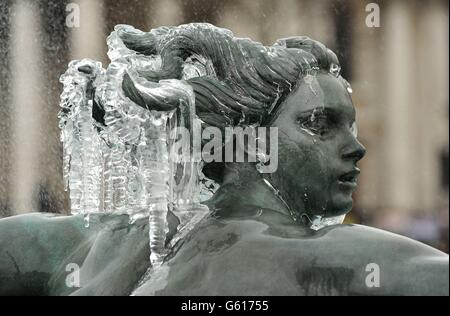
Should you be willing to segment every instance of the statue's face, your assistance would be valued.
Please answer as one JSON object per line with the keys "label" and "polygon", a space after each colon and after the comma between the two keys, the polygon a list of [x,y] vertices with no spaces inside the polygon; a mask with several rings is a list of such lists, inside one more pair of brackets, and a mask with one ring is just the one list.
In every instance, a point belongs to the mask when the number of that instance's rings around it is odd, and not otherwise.
{"label": "statue's face", "polygon": [[335,216],[344,214],[351,210],[352,204],[352,193],[356,189],[358,172],[357,163],[365,154],[365,148],[357,141],[355,119],[355,110],[349,93],[341,80],[329,74],[321,73],[315,76],[309,76],[303,80],[296,90],[289,96],[281,106],[277,117],[271,125],[278,127],[279,141],[278,160],[278,168],[276,172],[269,175],[271,181],[282,193],[290,205],[295,207],[294,212],[301,216],[304,212],[308,215]]}

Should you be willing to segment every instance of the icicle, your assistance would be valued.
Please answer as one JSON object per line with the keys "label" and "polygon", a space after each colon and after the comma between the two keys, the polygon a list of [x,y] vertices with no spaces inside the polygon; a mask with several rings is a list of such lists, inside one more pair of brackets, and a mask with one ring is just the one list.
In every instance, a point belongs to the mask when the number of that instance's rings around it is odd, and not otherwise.
{"label": "icicle", "polygon": [[[181,220],[177,233],[170,243],[169,247],[186,234],[209,211],[199,203],[210,196],[212,191],[217,190],[217,184],[203,176],[199,148],[192,147],[190,134],[194,128],[200,129],[200,121],[195,115],[195,102],[193,90],[185,81],[175,79],[150,82],[139,76],[139,69],[154,70],[161,68],[161,56],[143,56],[127,48],[117,34],[124,29],[131,31],[132,27],[120,25],[108,38],[109,56],[112,61],[107,69],[102,69],[101,64],[90,60],[72,61],[66,73],[61,78],[64,88],[61,98],[60,124],[63,147],[63,170],[66,187],[70,192],[72,214],[81,214],[85,216],[86,226],[89,226],[89,216],[97,211],[113,214],[128,214],[130,224],[139,219],[149,218],[149,236],[152,266],[156,267],[161,265],[166,254],[168,225],[167,217],[169,210]],[[148,110],[139,106],[125,96],[122,89],[123,77],[126,72],[141,94],[153,98],[179,100],[179,104],[173,106],[173,110],[163,111]],[[185,63],[183,79],[214,73],[208,61],[196,56]],[[104,109],[104,124],[95,121],[93,114],[94,101]],[[188,130],[188,136],[180,139],[171,137],[184,130]],[[155,31],[155,36],[164,36],[166,30]],[[181,153],[176,152],[179,146],[186,149]]]}
{"label": "icicle", "polygon": [[[92,114],[93,103],[92,96],[92,85],[95,77],[101,73],[101,64],[88,60],[72,61],[67,71],[59,80],[65,85],[61,97],[60,126],[62,130],[61,139],[63,143],[63,173],[66,189],[70,190],[71,209],[73,214],[84,214],[87,227],[89,224],[89,213],[98,212],[100,199],[102,162],[100,145],[101,141],[96,129]],[[79,72],[79,66],[87,66],[93,71],[89,74]]]}

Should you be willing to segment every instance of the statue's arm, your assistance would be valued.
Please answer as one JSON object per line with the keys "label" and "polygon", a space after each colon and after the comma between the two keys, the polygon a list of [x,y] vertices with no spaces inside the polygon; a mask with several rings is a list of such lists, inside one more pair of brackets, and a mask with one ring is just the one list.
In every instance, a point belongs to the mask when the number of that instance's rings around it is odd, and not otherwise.
{"label": "statue's arm", "polygon": [[391,288],[392,294],[411,295],[449,295],[449,255],[434,248],[412,239],[397,235],[397,238],[393,237],[389,250],[386,254],[385,261],[386,265],[392,264],[395,268],[391,269],[391,275],[388,274],[384,277],[387,284],[392,281]]}
{"label": "statue's arm", "polygon": [[[350,248],[358,259],[353,260],[353,270],[361,277],[356,278],[356,287],[355,292],[372,295],[449,295],[449,258],[447,254],[427,245],[409,238],[378,229],[357,225],[350,227],[342,228],[346,235],[349,231],[353,236],[352,240],[345,238],[346,246]],[[378,274],[378,285],[372,284],[374,273]],[[367,266],[368,263],[375,263],[378,267],[376,272],[372,266]]]}
{"label": "statue's arm", "polygon": [[430,295],[449,296],[449,260],[448,256],[418,256],[420,257],[411,258],[406,264],[408,267],[410,278],[409,280],[404,280],[409,284],[405,284],[408,288],[409,295]]}
{"label": "statue's arm", "polygon": [[[382,261],[379,266],[380,272],[378,288],[373,288],[367,287],[363,293],[370,295],[390,295],[413,296],[449,296],[449,263],[448,256],[424,256],[418,256],[407,258],[399,256]],[[370,272],[366,272],[366,283],[369,276]]]}

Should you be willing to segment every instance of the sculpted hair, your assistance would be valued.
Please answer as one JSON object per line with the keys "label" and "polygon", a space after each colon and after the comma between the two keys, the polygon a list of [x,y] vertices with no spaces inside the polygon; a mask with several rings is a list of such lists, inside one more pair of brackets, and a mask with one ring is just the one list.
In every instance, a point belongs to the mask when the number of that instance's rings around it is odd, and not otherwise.
{"label": "sculpted hair", "polygon": [[[221,128],[228,126],[243,125],[261,123],[271,115],[287,94],[293,90],[298,81],[307,74],[321,69],[329,72],[334,66],[339,73],[339,63],[335,54],[321,43],[302,36],[281,39],[271,46],[266,46],[248,39],[234,37],[230,31],[208,24],[198,23],[171,27],[158,28],[146,33],[128,32],[124,29],[119,31],[119,36],[128,48],[145,55],[159,55],[161,59],[161,67],[158,71],[144,70],[139,74],[150,81],[157,82],[164,79],[183,79],[183,64],[189,59],[205,64],[206,74],[186,80],[193,88],[196,99],[197,116],[206,124]],[[126,95],[141,106],[152,109],[152,104],[143,104],[143,100],[137,96],[130,80],[124,80],[124,90]]]}
{"label": "sculpted hair", "polygon": [[[338,78],[340,69],[339,62],[335,54],[321,43],[304,36],[291,37],[278,40],[271,46],[266,46],[248,39],[234,37],[231,31],[202,23],[197,23],[171,27],[160,27],[147,33],[126,29],[119,29],[117,33],[127,48],[148,56],[160,56],[162,66],[157,70],[143,69],[138,74],[148,80],[154,82],[165,79],[184,79],[192,87],[195,94],[196,113],[203,123],[203,127],[212,126],[222,129],[227,126],[248,125],[264,125],[274,117],[278,107],[303,77],[321,70],[332,73]],[[125,95],[139,105],[148,109],[166,108],[176,104],[176,100],[162,99],[157,96],[147,99],[142,97],[130,78],[125,75],[123,83],[123,88]],[[185,77],[185,64],[196,63],[204,70],[194,76]],[[216,175],[208,175],[217,179]]]}

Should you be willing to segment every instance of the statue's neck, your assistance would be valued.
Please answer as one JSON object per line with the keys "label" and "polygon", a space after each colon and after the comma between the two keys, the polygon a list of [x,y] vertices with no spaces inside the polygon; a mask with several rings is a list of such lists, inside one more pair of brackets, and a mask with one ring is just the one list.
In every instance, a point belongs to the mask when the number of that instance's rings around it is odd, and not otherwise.
{"label": "statue's neck", "polygon": [[261,175],[251,163],[240,163],[238,164],[230,164],[225,167],[224,181],[220,188],[208,203],[208,206],[217,209],[228,209],[234,213],[238,212],[242,213],[249,209],[269,209],[277,212],[294,219],[293,212],[288,204],[283,198],[281,194],[277,193],[277,189]]}
{"label": "statue's neck", "polygon": [[304,211],[304,206],[301,202],[297,203],[285,200],[286,195],[278,191],[277,188],[251,165],[239,164],[239,167],[233,166],[227,168],[224,178],[224,182],[220,188],[213,197],[206,203],[211,210],[217,215],[221,217],[249,217],[260,216],[259,213],[269,210],[272,215],[278,214],[282,216],[282,221],[294,222],[298,225],[316,230],[332,225],[341,224],[345,216],[325,217],[319,215],[313,216],[308,216]]}

